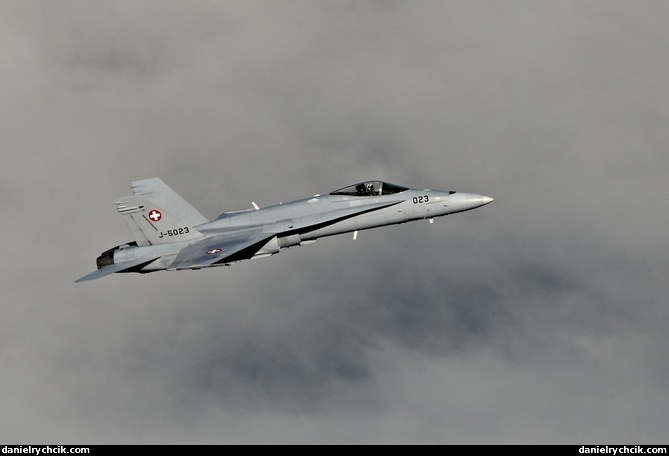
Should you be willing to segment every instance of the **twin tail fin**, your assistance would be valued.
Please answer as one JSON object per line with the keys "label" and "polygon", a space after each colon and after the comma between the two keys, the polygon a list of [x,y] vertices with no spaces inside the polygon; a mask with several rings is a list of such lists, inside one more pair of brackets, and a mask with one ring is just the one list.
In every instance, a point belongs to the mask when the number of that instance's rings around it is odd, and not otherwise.
{"label": "twin tail fin", "polygon": [[152,178],[143,180],[132,182],[133,195],[120,198],[115,201],[118,212],[122,214],[138,246],[158,245],[197,239],[203,236],[195,227],[210,221],[187,202],[159,178]]}

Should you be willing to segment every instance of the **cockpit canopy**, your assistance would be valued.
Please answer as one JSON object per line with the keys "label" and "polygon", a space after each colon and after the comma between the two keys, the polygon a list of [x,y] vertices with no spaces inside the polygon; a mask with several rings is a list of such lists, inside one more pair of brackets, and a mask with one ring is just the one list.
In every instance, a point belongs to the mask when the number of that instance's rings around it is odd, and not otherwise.
{"label": "cockpit canopy", "polygon": [[337,190],[330,193],[332,195],[361,196],[375,196],[395,194],[408,190],[409,188],[398,185],[380,181],[366,181]]}

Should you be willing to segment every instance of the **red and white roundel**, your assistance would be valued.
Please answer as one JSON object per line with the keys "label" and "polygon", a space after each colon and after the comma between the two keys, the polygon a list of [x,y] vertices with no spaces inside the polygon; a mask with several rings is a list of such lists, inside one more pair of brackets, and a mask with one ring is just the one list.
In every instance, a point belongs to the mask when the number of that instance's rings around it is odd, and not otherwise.
{"label": "red and white roundel", "polygon": [[156,222],[160,221],[162,217],[162,215],[160,211],[154,209],[149,212],[148,216],[151,221]]}
{"label": "red and white roundel", "polygon": [[223,250],[219,248],[216,248],[211,250],[206,251],[207,256],[208,255],[220,253]]}

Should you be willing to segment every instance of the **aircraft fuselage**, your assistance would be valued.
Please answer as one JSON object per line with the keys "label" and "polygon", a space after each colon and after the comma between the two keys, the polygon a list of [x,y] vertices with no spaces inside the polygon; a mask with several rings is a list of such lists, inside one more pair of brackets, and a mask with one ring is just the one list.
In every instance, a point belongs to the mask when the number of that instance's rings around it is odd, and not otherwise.
{"label": "aircraft fuselage", "polygon": [[226,265],[245,259],[264,257],[276,254],[283,248],[315,242],[319,238],[366,230],[383,226],[439,217],[474,209],[490,203],[492,198],[478,194],[407,188],[379,181],[370,181],[343,188],[326,195],[319,195],[261,208],[252,209],[224,213],[212,221],[196,224],[192,220],[207,220],[174,193],[173,214],[168,207],[160,207],[156,202],[165,203],[169,198],[163,193],[172,192],[159,178],[132,183],[140,188],[148,187],[152,192],[144,190],[117,202],[118,211],[129,216],[128,223],[137,241],[118,246],[103,253],[98,259],[98,270],[77,281],[89,280],[115,272],[151,272],[160,270],[193,269]]}

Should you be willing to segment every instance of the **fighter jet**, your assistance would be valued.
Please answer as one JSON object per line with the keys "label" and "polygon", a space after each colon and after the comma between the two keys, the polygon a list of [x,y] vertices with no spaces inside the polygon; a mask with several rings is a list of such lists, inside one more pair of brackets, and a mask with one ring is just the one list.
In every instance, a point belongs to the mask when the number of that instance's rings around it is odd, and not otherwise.
{"label": "fighter jet", "polygon": [[223,213],[212,221],[206,218],[158,177],[131,182],[133,196],[122,197],[115,201],[116,208],[126,221],[134,240],[114,247],[102,253],[96,260],[97,270],[75,281],[82,282],[100,278],[113,273],[146,273],[163,270],[190,270],[229,265],[242,260],[272,256],[284,248],[314,243],[318,238],[349,233],[356,239],[359,231],[390,225],[426,219],[432,222],[434,218],[478,208],[494,201],[491,197],[468,193],[410,188],[378,180],[365,181],[323,194],[261,208],[253,201],[251,209]]}

